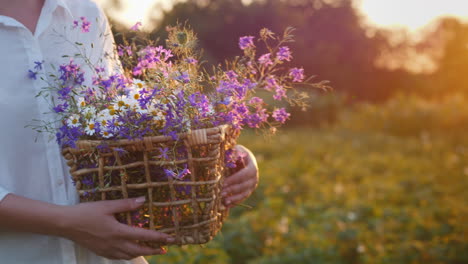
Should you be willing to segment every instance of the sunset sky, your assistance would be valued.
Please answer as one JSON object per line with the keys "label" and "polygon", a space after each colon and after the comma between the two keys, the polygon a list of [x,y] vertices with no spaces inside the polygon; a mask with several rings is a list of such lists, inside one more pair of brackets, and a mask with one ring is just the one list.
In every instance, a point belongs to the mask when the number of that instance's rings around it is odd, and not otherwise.
{"label": "sunset sky", "polygon": [[[367,18],[368,23],[383,27],[390,28],[394,27],[407,29],[414,32],[433,22],[436,19],[443,16],[454,16],[462,19],[468,22],[468,0],[356,0],[356,5]],[[118,18],[127,25],[132,25],[139,21],[144,23],[148,21],[148,13],[144,11],[148,11],[154,4],[160,4],[163,9],[170,9],[173,0],[140,0],[136,1],[126,0],[121,0],[124,4],[124,9],[119,12],[111,12],[111,15]],[[104,3],[107,0],[98,0],[98,2]]]}
{"label": "sunset sky", "polygon": [[381,27],[392,27],[405,28],[411,31],[416,31],[431,23],[438,18],[446,16],[453,16],[468,21],[468,0],[357,0],[359,8],[367,17],[369,22]]}

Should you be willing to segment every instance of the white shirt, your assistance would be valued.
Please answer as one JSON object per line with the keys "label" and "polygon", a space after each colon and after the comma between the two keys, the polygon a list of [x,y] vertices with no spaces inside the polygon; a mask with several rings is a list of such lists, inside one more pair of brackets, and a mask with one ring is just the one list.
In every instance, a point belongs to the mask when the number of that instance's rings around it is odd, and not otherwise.
{"label": "white shirt", "polygon": [[[61,58],[64,54],[72,55],[76,53],[76,47],[57,35],[62,34],[71,42],[81,42],[92,62],[97,63],[99,58],[106,52],[113,53],[113,40],[107,20],[101,9],[92,0],[46,0],[42,9],[34,35],[21,23],[10,17],[0,15],[0,171],[0,202],[9,192],[36,200],[63,205],[72,205],[79,201],[66,166],[63,162],[58,145],[55,140],[49,140],[49,135],[39,134],[25,125],[30,125],[34,119],[46,120],[53,117],[42,114],[49,111],[49,106],[45,99],[34,97],[45,84],[41,81],[28,79],[28,70],[34,68],[36,61],[45,61],[45,71],[53,72],[50,64],[58,65],[69,62],[69,58]],[[145,263],[142,257],[131,262],[125,261],[113,261],[97,256],[92,252],[66,239],[29,233],[22,233],[5,230],[0,227],[0,262],[11,264],[90,264]],[[80,20],[81,15],[91,22],[90,32],[82,33],[80,29],[70,30],[75,20]],[[102,33],[111,35],[106,38],[98,37]],[[92,42],[95,48],[90,48]]]}

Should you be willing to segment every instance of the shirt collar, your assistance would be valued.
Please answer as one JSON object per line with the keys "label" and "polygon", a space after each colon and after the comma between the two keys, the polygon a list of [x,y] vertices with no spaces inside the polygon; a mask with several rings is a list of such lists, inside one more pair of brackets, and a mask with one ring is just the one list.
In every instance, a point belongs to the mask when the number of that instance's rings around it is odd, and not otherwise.
{"label": "shirt collar", "polygon": [[6,26],[18,27],[22,27],[23,25],[21,23],[14,19],[10,17],[6,16],[0,15],[0,24],[2,24]]}
{"label": "shirt collar", "polygon": [[55,2],[55,8],[61,7],[67,14],[68,15],[73,19],[75,19],[72,12],[71,12],[70,8],[67,3],[63,0],[48,0],[54,2]]}

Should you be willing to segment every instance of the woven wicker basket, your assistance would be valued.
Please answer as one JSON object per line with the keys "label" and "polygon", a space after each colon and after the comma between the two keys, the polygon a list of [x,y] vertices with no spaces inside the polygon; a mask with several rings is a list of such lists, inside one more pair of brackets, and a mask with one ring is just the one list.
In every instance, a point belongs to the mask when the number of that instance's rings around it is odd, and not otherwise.
{"label": "woven wicker basket", "polygon": [[[103,141],[82,140],[77,142],[77,148],[65,148],[63,152],[82,202],[128,198],[146,196],[146,202],[139,211],[123,213],[116,216],[118,220],[127,224],[171,234],[176,240],[176,244],[201,244],[209,242],[219,230],[226,215],[226,210],[221,202],[220,193],[223,180],[228,172],[224,165],[226,150],[233,147],[237,136],[233,135],[227,125],[205,129],[195,130],[189,133],[179,134],[179,139],[175,142],[171,137],[163,136],[146,137],[141,140],[109,140],[106,147],[102,147]],[[189,169],[190,173],[182,177],[177,177],[176,173],[185,169]],[[174,171],[174,177],[167,176],[164,169]],[[171,155],[167,155],[168,150]]]}

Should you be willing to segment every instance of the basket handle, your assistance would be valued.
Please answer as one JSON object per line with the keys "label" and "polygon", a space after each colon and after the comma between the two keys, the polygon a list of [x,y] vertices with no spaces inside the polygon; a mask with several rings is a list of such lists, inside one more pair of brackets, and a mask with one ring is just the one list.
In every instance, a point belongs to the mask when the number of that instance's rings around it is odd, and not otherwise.
{"label": "basket handle", "polygon": [[208,143],[208,139],[206,129],[201,129],[197,130],[194,130],[189,132],[187,136],[188,144],[191,146],[207,144]]}

